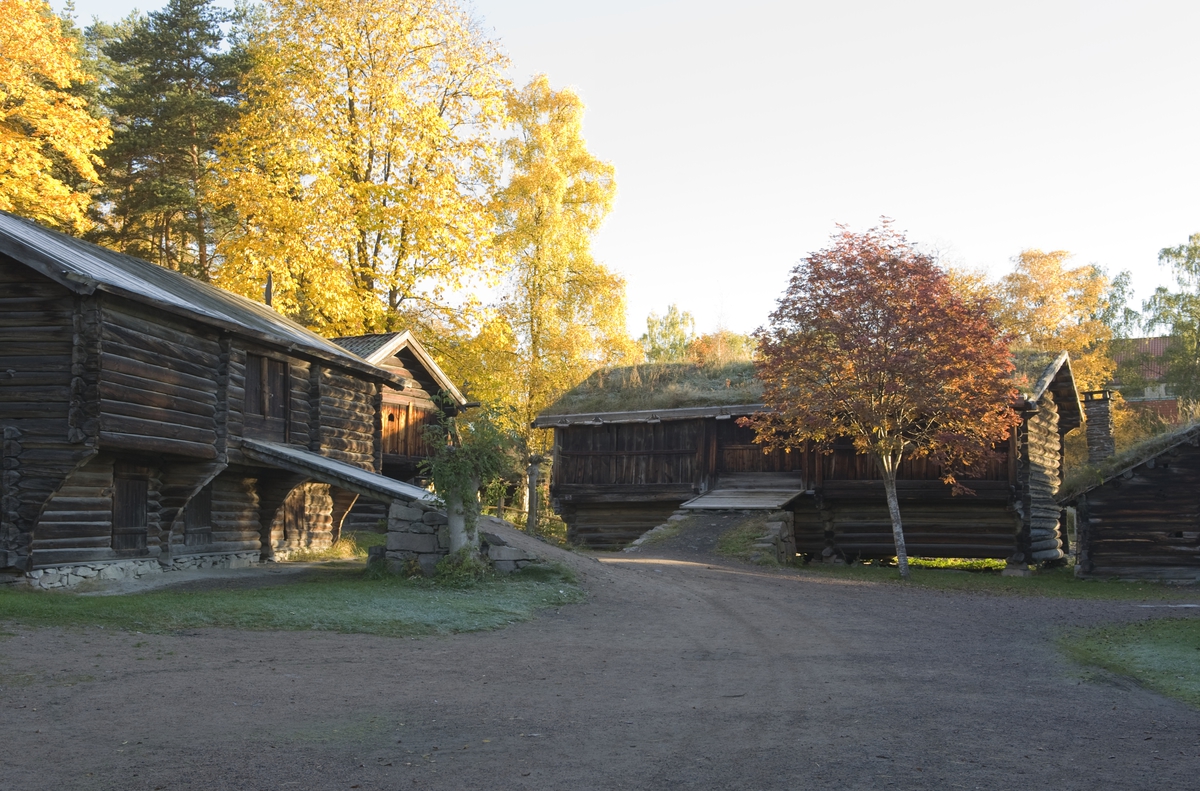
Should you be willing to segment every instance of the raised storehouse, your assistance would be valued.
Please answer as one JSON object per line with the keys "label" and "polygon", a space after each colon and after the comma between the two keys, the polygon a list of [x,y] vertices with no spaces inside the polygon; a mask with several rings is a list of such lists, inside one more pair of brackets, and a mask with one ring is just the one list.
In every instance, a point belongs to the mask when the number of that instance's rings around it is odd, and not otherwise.
{"label": "raised storehouse", "polygon": [[[421,474],[420,466],[433,452],[424,439],[425,429],[436,421],[439,407],[452,415],[466,405],[465,397],[410,331],[335,338],[334,342],[393,375],[392,381],[384,385],[381,408],[382,440],[382,473],[397,480],[415,483]],[[386,507],[375,501],[363,500],[355,505],[347,519],[347,526],[357,529],[375,529],[386,517]]]}
{"label": "raised storehouse", "polygon": [[[1120,455],[1097,460],[1093,478],[1062,494],[1061,501],[1075,517],[1077,540],[1076,576],[1103,578],[1110,577],[1194,581],[1200,580],[1200,425],[1192,425],[1152,439]],[[1089,424],[1093,420],[1092,410],[1100,412],[1108,408],[1108,398],[1100,397],[1087,400]]]}
{"label": "raised storehouse", "polygon": [[761,385],[754,377],[752,363],[737,363],[714,369],[684,363],[637,366],[596,372],[536,418],[534,427],[554,430],[550,487],[551,505],[567,524],[570,542],[597,548],[620,548],[663,521],[683,504],[724,484],[772,481],[766,485],[799,491],[798,454],[765,454],[754,442],[754,430],[737,426],[737,418],[761,411]]}
{"label": "raised storehouse", "polygon": [[0,425],[3,430],[2,506],[0,512],[0,569],[49,581],[98,575],[116,577],[149,569],[246,564],[303,548],[327,546],[337,535],[343,518],[359,494],[385,501],[420,499],[425,492],[379,475],[383,454],[381,411],[384,386],[407,387],[402,378],[369,363],[259,304],[146,262],[74,239],[0,212]]}
{"label": "raised storehouse", "polygon": [[[533,426],[554,430],[551,504],[568,524],[570,541],[600,549],[623,546],[679,509],[792,511],[797,552],[813,557],[850,559],[891,556],[895,553],[881,477],[871,458],[856,453],[848,439],[820,451],[810,444],[768,453],[755,443],[753,430],[737,425],[737,418],[761,411],[761,388],[749,363],[710,371],[687,365],[650,366],[598,372],[538,417]],[[912,555],[1053,560],[1064,557],[1065,534],[1055,498],[1062,477],[1063,437],[1082,423],[1081,409],[1067,354],[1023,357],[1025,393],[1015,407],[1022,412],[1022,424],[1009,440],[997,443],[997,454],[979,479],[963,480],[976,494],[953,496],[952,487],[942,484],[942,469],[927,459],[907,460],[902,467],[898,487],[909,550]]]}

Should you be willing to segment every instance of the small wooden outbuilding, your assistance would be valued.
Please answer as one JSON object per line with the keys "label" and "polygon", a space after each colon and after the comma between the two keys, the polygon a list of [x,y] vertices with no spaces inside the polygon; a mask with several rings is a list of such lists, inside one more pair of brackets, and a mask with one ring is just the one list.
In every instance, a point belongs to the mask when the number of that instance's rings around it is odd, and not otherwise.
{"label": "small wooden outbuilding", "polygon": [[[381,408],[382,440],[382,473],[392,479],[419,484],[421,463],[434,453],[423,438],[426,428],[435,423],[439,409],[454,415],[467,405],[466,398],[410,330],[406,331],[335,338],[334,342],[368,362],[392,374],[395,380],[384,385]],[[386,517],[386,506],[378,501],[363,499],[356,504],[347,518],[347,527],[354,529],[375,529]]]}
{"label": "small wooden outbuilding", "polygon": [[[1074,513],[1077,539],[1076,576],[1092,578],[1118,577],[1123,578],[1200,581],[1200,425],[1192,425],[1153,439],[1121,455],[1100,462],[1096,480],[1075,491],[1066,493],[1061,502]],[[1103,409],[1105,399],[1101,397],[1094,402],[1097,409]]]}
{"label": "small wooden outbuilding", "polygon": [[337,536],[343,518],[359,495],[386,501],[421,499],[423,490],[377,475],[383,461],[382,398],[385,385],[403,390],[405,381],[288,320],[266,306],[142,261],[49,230],[9,214],[0,213],[0,428],[3,432],[0,514],[0,570],[55,580],[140,573],[148,569],[247,564],[303,548],[327,546]]}

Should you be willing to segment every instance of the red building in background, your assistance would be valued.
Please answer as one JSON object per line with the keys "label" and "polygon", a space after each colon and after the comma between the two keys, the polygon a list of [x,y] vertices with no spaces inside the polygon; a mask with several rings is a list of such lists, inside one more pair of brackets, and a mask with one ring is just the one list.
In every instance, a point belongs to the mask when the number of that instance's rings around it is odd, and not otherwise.
{"label": "red building in background", "polygon": [[1168,423],[1175,424],[1181,420],[1178,399],[1165,382],[1168,367],[1165,355],[1171,344],[1170,337],[1133,338],[1125,342],[1126,348],[1113,355],[1118,366],[1135,367],[1136,374],[1126,373],[1127,383],[1122,382],[1120,371],[1113,383],[1113,389],[1118,390],[1124,400],[1137,408],[1153,412]]}

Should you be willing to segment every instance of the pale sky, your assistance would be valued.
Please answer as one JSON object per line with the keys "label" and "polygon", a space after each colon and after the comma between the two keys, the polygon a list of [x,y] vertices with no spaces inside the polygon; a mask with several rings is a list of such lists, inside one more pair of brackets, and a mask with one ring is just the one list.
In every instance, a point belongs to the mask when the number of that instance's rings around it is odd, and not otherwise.
{"label": "pale sky", "polygon": [[[874,0],[815,2],[672,0],[474,0],[475,11],[511,56],[515,81],[543,71],[556,87],[571,86],[587,103],[585,132],[591,150],[617,168],[618,200],[595,246],[598,258],[627,278],[630,332],[643,333],[647,313],[674,303],[696,316],[698,329],[753,330],[764,322],[796,261],[825,244],[839,221],[864,230],[886,214],[915,241],[937,249],[955,263],[1002,275],[1021,248],[1067,249],[1078,262],[1132,271],[1139,301],[1170,277],[1157,263],[1157,251],[1200,231],[1200,162],[1195,141],[1200,122],[1200,73],[1192,41],[1200,23],[1200,3],[1097,0],[1011,0],[1001,3]],[[120,18],[135,6],[153,10],[160,2],[75,0],[80,21]]]}

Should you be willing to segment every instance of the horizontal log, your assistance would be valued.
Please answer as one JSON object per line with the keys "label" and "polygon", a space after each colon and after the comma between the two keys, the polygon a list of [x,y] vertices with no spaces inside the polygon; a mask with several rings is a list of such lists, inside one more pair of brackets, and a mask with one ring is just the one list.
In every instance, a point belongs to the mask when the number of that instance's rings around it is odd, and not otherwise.
{"label": "horizontal log", "polygon": [[105,305],[102,310],[103,321],[108,325],[134,331],[146,337],[196,349],[215,356],[220,354],[219,342],[204,325],[189,322],[169,320],[159,312],[143,312],[137,309],[130,309],[123,306],[118,307],[110,303]]}
{"label": "horizontal log", "polygon": [[[65,383],[61,385],[19,386],[12,386],[0,385],[0,403],[24,404],[37,403],[68,402],[71,396],[69,386]],[[8,414],[6,407],[4,414]]]}
{"label": "horizontal log", "polygon": [[191,427],[212,432],[216,430],[216,407],[204,405],[195,405],[196,411],[185,411],[114,400],[106,398],[100,402],[101,415],[113,415],[141,419],[158,423]]}
{"label": "horizontal log", "polygon": [[217,454],[214,445],[190,441],[161,437],[154,437],[101,430],[100,435],[101,447],[135,451],[147,453],[157,453],[209,460],[215,459]]}
{"label": "horizontal log", "polygon": [[[112,537],[111,525],[105,529],[99,529],[86,532],[74,533],[56,529],[62,526],[48,526],[44,527],[39,524],[33,543],[33,550],[37,552],[49,550],[110,548]],[[102,527],[95,525],[83,525],[84,529]]]}
{"label": "horizontal log", "polygon": [[159,547],[155,545],[141,551],[115,551],[110,548],[58,548],[34,549],[33,560],[35,568],[45,568],[74,563],[85,563],[109,560],[145,560],[158,558]]}
{"label": "horizontal log", "polygon": [[[125,374],[150,381],[161,383],[183,390],[212,395],[215,399],[217,388],[217,372],[214,368],[207,377],[194,376],[160,364],[149,363],[112,354],[107,352],[101,353],[102,378],[108,378],[110,372]],[[165,363],[171,362],[167,357],[159,361]],[[162,388],[151,388],[157,390]]]}
{"label": "horizontal log", "polygon": [[176,356],[139,348],[111,341],[104,343],[102,357],[111,356],[115,358],[128,361],[132,364],[163,367],[187,376],[196,377],[205,381],[211,381],[217,378],[219,370],[219,360],[214,359],[208,364],[194,363]]}
{"label": "horizontal log", "polygon": [[196,411],[192,404],[201,404],[212,407],[216,405],[217,401],[215,388],[207,390],[198,390],[163,381],[154,380],[109,370],[104,373],[99,385],[100,397],[192,412]]}
{"label": "horizontal log", "polygon": [[101,412],[101,433],[108,432],[187,441],[193,443],[208,444],[215,443],[216,438],[214,426],[210,423],[208,427],[200,428],[162,421],[133,417],[125,415]]}

